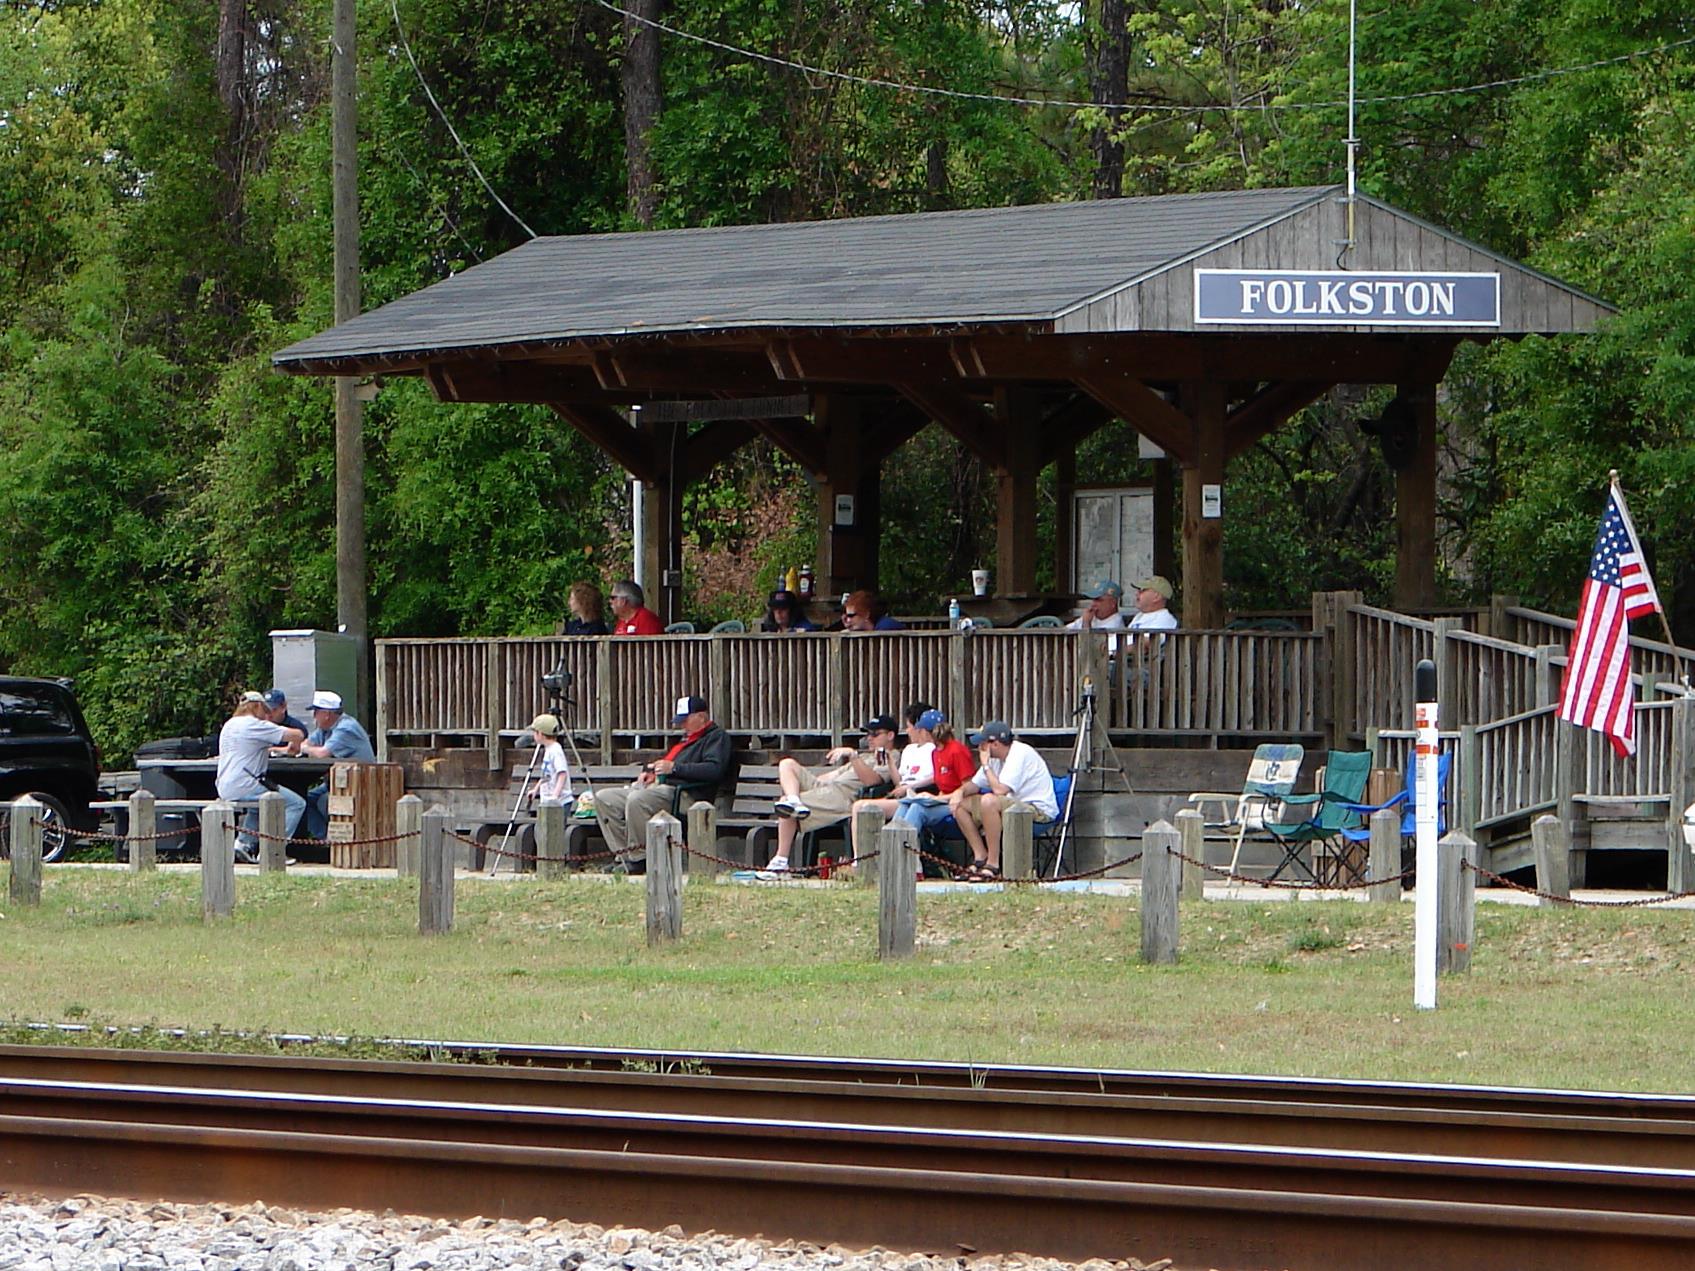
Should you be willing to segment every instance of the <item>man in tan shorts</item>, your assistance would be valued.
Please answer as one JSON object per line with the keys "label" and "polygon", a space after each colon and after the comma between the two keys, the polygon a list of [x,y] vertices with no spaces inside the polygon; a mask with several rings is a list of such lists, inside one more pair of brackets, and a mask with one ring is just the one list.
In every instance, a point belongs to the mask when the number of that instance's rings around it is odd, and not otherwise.
{"label": "man in tan shorts", "polygon": [[765,870],[774,874],[788,872],[790,851],[800,829],[812,830],[832,825],[850,816],[854,801],[865,787],[893,783],[896,721],[882,714],[864,723],[863,752],[846,745],[828,752],[823,769],[807,769],[791,757],[784,757],[777,766],[782,795],[774,805],[778,815],[776,848]]}

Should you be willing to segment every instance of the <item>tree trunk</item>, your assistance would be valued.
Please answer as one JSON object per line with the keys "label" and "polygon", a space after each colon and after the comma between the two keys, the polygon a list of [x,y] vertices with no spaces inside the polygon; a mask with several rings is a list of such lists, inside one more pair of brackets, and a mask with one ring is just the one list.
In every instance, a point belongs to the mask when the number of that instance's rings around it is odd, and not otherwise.
{"label": "tree trunk", "polygon": [[251,96],[246,78],[250,17],[245,0],[219,0],[215,60],[217,92],[225,113],[225,131],[216,153],[216,163],[222,178],[218,201],[220,215],[234,240],[238,238],[245,151],[250,123],[249,103]]}
{"label": "tree trunk", "polygon": [[1099,0],[1099,19],[1089,52],[1089,75],[1092,100],[1107,109],[1107,123],[1093,130],[1090,144],[1096,160],[1092,196],[1099,199],[1120,197],[1123,191],[1125,147],[1113,134],[1120,124],[1128,94],[1129,40],[1126,0]]}
{"label": "tree trunk", "polygon": [[[645,227],[653,225],[658,195],[649,142],[650,133],[660,114],[660,32],[633,17],[624,18],[625,51],[621,69],[625,103],[625,141],[628,208],[638,223]],[[629,12],[651,21],[660,20],[663,0],[628,0]]]}

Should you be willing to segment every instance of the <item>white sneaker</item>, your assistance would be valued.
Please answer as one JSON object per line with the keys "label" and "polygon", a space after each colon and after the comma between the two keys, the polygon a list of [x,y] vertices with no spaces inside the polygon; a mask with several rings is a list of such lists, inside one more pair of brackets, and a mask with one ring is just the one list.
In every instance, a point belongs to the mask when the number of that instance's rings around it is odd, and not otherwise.
{"label": "white sneaker", "polygon": [[810,815],[810,808],[796,797],[782,797],[775,802],[774,808],[778,815],[788,817],[797,821],[807,819]]}
{"label": "white sneaker", "polygon": [[764,872],[779,873],[786,873],[790,871],[790,865],[787,856],[777,856],[772,858],[766,867]]}

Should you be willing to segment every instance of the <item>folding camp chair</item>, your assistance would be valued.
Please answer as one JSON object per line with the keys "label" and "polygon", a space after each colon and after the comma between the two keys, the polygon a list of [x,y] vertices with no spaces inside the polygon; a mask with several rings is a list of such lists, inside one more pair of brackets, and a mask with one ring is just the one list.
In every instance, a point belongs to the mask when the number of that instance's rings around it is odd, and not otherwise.
{"label": "folding camp chair", "polygon": [[[1416,758],[1408,762],[1403,789],[1388,800],[1376,805],[1353,804],[1348,807],[1362,818],[1362,824],[1342,829],[1341,837],[1348,845],[1368,844],[1370,836],[1369,817],[1379,810],[1402,807],[1400,833],[1403,843],[1415,836],[1417,815],[1416,800]],[[1439,836],[1446,832],[1446,788],[1453,755],[1443,752],[1437,758],[1437,812]],[[1360,878],[1354,877],[1344,881],[1357,882]]]}
{"label": "folding camp chair", "polygon": [[1371,768],[1371,752],[1348,752],[1331,750],[1320,778],[1320,787],[1316,794],[1284,796],[1283,803],[1286,811],[1303,807],[1311,809],[1305,820],[1265,823],[1264,830],[1283,848],[1283,858],[1268,877],[1275,881],[1291,864],[1304,870],[1313,881],[1318,881],[1316,871],[1300,858],[1300,849],[1306,845],[1328,844],[1338,840],[1344,828],[1357,828],[1361,823],[1360,813],[1353,810],[1363,796]]}
{"label": "folding camp chair", "polygon": [[[1241,792],[1206,792],[1190,794],[1189,805],[1200,810],[1209,828],[1223,830],[1234,835],[1230,871],[1235,872],[1246,832],[1260,832],[1274,805],[1293,790],[1304,756],[1302,745],[1269,743],[1257,746]],[[1217,816],[1207,817],[1209,805]]]}

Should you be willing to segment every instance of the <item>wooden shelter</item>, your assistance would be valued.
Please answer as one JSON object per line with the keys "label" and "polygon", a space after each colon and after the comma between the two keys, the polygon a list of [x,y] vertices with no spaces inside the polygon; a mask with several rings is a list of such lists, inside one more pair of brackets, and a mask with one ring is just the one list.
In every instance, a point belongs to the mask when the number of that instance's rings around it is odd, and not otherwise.
{"label": "wooden shelter", "polygon": [[1067,489],[1078,442],[1116,416],[1159,445],[1182,472],[1182,614],[1188,628],[1222,625],[1222,488],[1227,463],[1336,384],[1389,384],[1399,391],[1379,428],[1397,476],[1397,606],[1414,609],[1435,603],[1436,390],[1460,341],[1586,331],[1611,310],[1604,302],[1363,195],[1349,209],[1339,187],[1224,192],[740,227],[542,238],[280,351],[272,359],[285,372],[331,375],[423,375],[443,401],[545,403],[646,485],[646,577],[666,580],[657,607],[673,617],[680,571],[679,512],[684,486],[753,438],[765,436],[814,476],[820,529],[818,577],[826,595],[876,583],[879,466],[924,424],[933,420],[994,468],[998,479],[998,589],[1028,595],[1036,585],[1036,477],[1050,463]]}

